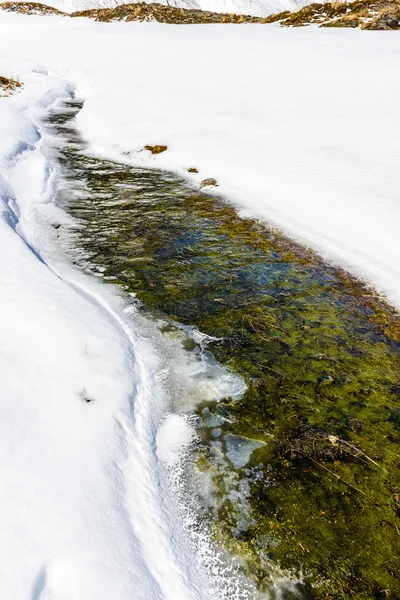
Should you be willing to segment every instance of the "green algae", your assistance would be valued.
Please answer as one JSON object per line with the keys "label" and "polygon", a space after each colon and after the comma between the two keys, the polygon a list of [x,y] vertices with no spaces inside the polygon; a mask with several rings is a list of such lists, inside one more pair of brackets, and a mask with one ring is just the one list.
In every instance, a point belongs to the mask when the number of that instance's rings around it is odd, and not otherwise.
{"label": "green algae", "polygon": [[[197,465],[212,472],[215,489],[215,501],[209,516],[216,539],[244,559],[246,569],[261,590],[268,590],[278,570],[304,580],[292,597],[379,599],[400,597],[400,450],[400,322],[396,312],[374,293],[344,272],[324,263],[318,256],[260,221],[241,219],[226,200],[199,192],[174,175],[154,170],[138,169],[85,156],[73,131],[65,127],[67,116],[53,117],[53,125],[68,135],[71,142],[60,155],[69,189],[84,188],[84,194],[64,192],[62,202],[79,224],[75,240],[79,250],[74,258],[83,268],[102,269],[105,280],[119,284],[139,297],[142,311],[152,317],[163,318],[173,330],[174,322],[194,326],[214,339],[207,344],[216,359],[244,377],[248,390],[239,402],[226,397],[224,404],[204,403],[198,406],[200,444]],[[253,450],[245,467],[236,469],[226,457],[226,435],[256,440],[266,444]],[[184,348],[194,352],[197,344],[188,339]]]}

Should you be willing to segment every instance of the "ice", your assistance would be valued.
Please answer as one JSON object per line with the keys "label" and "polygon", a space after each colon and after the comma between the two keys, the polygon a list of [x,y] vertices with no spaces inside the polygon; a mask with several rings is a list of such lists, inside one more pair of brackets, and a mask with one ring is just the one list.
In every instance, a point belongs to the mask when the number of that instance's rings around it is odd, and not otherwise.
{"label": "ice", "polygon": [[267,445],[265,442],[231,434],[227,434],[224,439],[226,444],[226,454],[228,458],[232,463],[236,469],[244,467],[249,461],[253,451],[259,448]]}
{"label": "ice", "polygon": [[174,466],[181,461],[183,455],[193,441],[195,436],[195,432],[184,417],[174,414],[169,414],[157,432],[157,451],[158,457],[170,467]]}

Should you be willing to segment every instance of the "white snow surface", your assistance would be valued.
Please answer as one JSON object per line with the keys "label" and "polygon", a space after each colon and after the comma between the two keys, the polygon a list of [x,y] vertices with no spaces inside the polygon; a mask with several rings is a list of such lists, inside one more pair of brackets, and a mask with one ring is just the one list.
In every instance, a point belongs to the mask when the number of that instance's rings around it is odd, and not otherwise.
{"label": "white snow surface", "polygon": [[[103,24],[81,19],[31,17],[0,12],[0,73],[22,79],[23,91],[0,101],[0,373],[2,384],[0,403],[0,598],[15,600],[175,600],[239,598],[236,591],[217,591],[206,579],[164,480],[161,459],[174,465],[180,452],[172,426],[188,445],[191,437],[187,422],[165,417],[168,406],[162,364],[151,343],[136,335],[124,314],[122,301],[107,288],[78,273],[57,255],[47,222],[52,213],[57,170],[46,151],[46,134],[40,120],[55,101],[74,92],[86,102],[76,121],[94,154],[134,164],[170,169],[188,177],[187,167],[197,167],[200,172],[191,179],[195,186],[205,177],[216,177],[220,192],[233,201],[244,214],[262,217],[370,282],[400,307],[400,201],[399,197],[400,121],[400,37],[397,33],[310,29],[284,29],[274,26],[170,26],[155,24]],[[168,151],[155,157],[142,148],[147,144],[168,144]]]}

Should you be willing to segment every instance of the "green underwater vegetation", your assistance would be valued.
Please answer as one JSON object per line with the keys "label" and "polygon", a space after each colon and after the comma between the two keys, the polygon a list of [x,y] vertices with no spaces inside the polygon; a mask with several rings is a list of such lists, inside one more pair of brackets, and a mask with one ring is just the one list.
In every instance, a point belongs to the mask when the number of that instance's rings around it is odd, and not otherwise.
{"label": "green underwater vegetation", "polygon": [[[227,199],[197,191],[176,175],[155,170],[134,168],[86,156],[65,114],[53,117],[51,124],[71,141],[60,153],[66,185],[59,202],[77,221],[75,262],[82,267],[100,268],[105,281],[117,284],[138,297],[142,313],[168,324],[166,330],[178,324],[191,325],[211,337],[207,347],[214,357],[244,379],[248,388],[241,399],[227,397],[220,403],[203,401],[196,407],[199,441],[194,459],[199,471],[211,474],[214,498],[206,508],[215,539],[243,559],[243,569],[256,582],[260,591],[268,591],[278,570],[302,581],[286,598],[357,599],[400,598],[400,318],[397,313],[371,289],[265,223],[240,217]],[[189,337],[184,343],[186,352],[194,352],[198,344]]]}

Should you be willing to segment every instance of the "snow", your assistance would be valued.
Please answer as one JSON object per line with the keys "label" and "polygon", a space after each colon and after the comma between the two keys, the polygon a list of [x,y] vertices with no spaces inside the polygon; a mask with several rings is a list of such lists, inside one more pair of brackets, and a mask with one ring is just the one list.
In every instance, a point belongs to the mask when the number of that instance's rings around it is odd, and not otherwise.
{"label": "snow", "polygon": [[[0,597],[18,600],[28,598],[30,587],[35,600],[76,597],[106,598],[115,593],[122,598],[135,594],[139,584],[144,593],[137,594],[137,598],[151,597],[150,581],[145,569],[134,569],[129,559],[135,539],[120,497],[122,481],[115,464],[117,457],[125,454],[124,441],[112,416],[126,410],[125,401],[132,384],[125,364],[126,343],[97,307],[75,293],[42,262],[36,258],[24,240],[13,231],[18,217],[9,205],[16,206],[19,198],[12,195],[12,186],[1,185],[2,214],[0,242],[1,246],[1,320],[2,346],[0,358],[2,386],[1,409],[1,457],[0,526],[2,531]],[[2,152],[9,140],[8,159],[2,163],[2,173],[23,177],[24,199],[35,196],[40,168],[35,156],[31,165],[31,154],[22,152],[38,141],[38,131],[19,115],[14,121],[8,110],[6,125],[15,135],[2,138]],[[79,393],[85,388],[96,399],[91,405],[83,403]],[[20,103],[11,99],[5,101],[9,105]],[[102,339],[108,339],[107,349],[103,347]]]}
{"label": "snow", "polygon": [[175,414],[169,414],[157,432],[157,453],[160,459],[169,467],[173,467],[181,462],[187,449],[194,440],[194,430],[183,416]]}
{"label": "snow", "polygon": [[[71,97],[72,84],[44,74],[43,68],[27,77],[23,92],[1,101],[0,170],[0,376],[3,384],[0,405],[0,529],[0,598],[19,600],[108,600],[115,597],[119,600],[208,600],[226,597],[224,590],[230,588],[231,598],[244,598],[236,589],[235,576],[226,584],[224,568],[205,534],[193,541],[182,525],[180,511],[157,455],[157,432],[168,429],[170,438],[161,437],[164,456],[183,457],[186,439],[179,440],[182,429],[168,418],[169,392],[164,380],[169,371],[149,340],[137,334],[125,317],[130,309],[111,290],[72,268],[58,252],[49,223],[55,215],[62,222],[69,219],[53,203],[58,165],[52,162],[41,119],[57,100]],[[205,567],[215,565],[212,581],[206,576]],[[195,435],[187,423],[186,436]],[[213,398],[219,399],[216,383]]]}
{"label": "snow", "polygon": [[[77,272],[58,254],[48,225],[51,215],[66,219],[52,203],[58,171],[50,156],[41,119],[54,102],[75,92],[86,101],[77,122],[93,153],[120,161],[175,170],[197,186],[206,176],[218,179],[217,192],[227,196],[245,214],[263,217],[371,283],[400,307],[400,215],[398,170],[399,158],[400,39],[395,33],[308,29],[281,29],[275,26],[164,26],[157,24],[103,24],[81,19],[0,14],[0,72],[22,79],[23,91],[0,101],[0,376],[3,382],[0,403],[0,530],[0,598],[18,600],[108,600],[240,598],[239,591],[216,592],[205,576],[204,561],[213,560],[204,535],[193,548],[161,466],[182,457],[177,438],[190,445],[189,422],[167,415],[170,402],[165,365],[152,343],[135,331],[121,299],[96,280]],[[168,151],[155,157],[143,149],[146,144],[168,144]],[[188,175],[187,167],[199,168],[199,175]],[[190,377],[191,367],[186,364],[183,377]]]}

